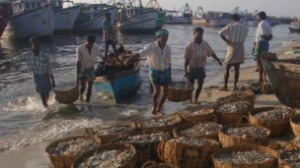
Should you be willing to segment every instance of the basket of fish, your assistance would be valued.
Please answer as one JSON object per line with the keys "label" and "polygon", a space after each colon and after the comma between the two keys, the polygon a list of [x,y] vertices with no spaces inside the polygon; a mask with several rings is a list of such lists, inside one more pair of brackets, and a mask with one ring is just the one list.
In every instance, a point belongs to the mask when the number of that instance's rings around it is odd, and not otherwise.
{"label": "basket of fish", "polygon": [[126,137],[122,140],[120,141],[132,144],[135,147],[137,155],[137,165],[140,167],[146,162],[150,160],[159,161],[157,153],[157,149],[160,142],[160,141],[165,140],[167,140],[173,138],[171,133],[167,132],[153,132],[155,133],[142,134],[138,133],[134,133]]}
{"label": "basket of fish", "polygon": [[278,153],[274,150],[273,149],[261,146],[252,145],[248,145],[244,146],[237,146],[226,148],[224,148],[213,154],[212,157],[213,163],[215,168],[269,168],[277,168],[278,164],[277,157],[278,159]]}
{"label": "basket of fish", "polygon": [[218,132],[221,130],[222,126],[222,125],[217,123],[211,122],[205,122],[201,123],[193,125],[187,125],[183,126],[173,129],[173,133],[174,137],[180,137],[185,136],[183,137],[201,138],[206,138],[218,140]]}
{"label": "basket of fish", "polygon": [[92,129],[92,135],[95,135],[101,139],[101,144],[105,144],[115,142],[123,138],[129,134],[130,134],[135,131],[135,129],[134,127],[126,126],[115,126],[117,127],[100,128]]}
{"label": "basket of fish", "polygon": [[92,136],[77,136],[73,137],[69,137],[60,139],[48,145],[46,149],[46,153],[47,153],[54,168],[62,168],[71,167],[72,163],[79,157],[86,152],[92,151],[93,150],[99,146],[100,146],[101,142],[101,140],[96,138]]}
{"label": "basket of fish", "polygon": [[293,116],[295,112],[293,109],[286,107],[281,108],[277,107],[264,107],[260,108],[256,108],[249,113],[249,120],[252,125],[256,125],[263,126],[267,128],[271,131],[271,136],[277,137],[282,135],[285,134],[290,127],[289,121],[292,116]]}
{"label": "basket of fish", "polygon": [[206,108],[202,109],[189,112],[187,111],[184,113],[177,114],[182,118],[182,120],[184,123],[195,124],[202,122],[204,122],[210,120],[215,116],[214,114],[214,110],[211,108]]}
{"label": "basket of fish", "polygon": [[133,146],[127,143],[113,143],[111,144],[102,145],[92,151],[91,151],[84,154],[73,163],[73,168],[136,168],[136,152]]}
{"label": "basket of fish", "polygon": [[71,104],[77,100],[78,100],[79,94],[79,87],[77,84],[76,86],[68,87],[57,87],[54,89],[55,97],[56,101],[63,104]]}
{"label": "basket of fish", "polygon": [[215,111],[218,118],[218,122],[219,122],[223,125],[237,124],[242,118],[243,116],[247,116],[249,112],[253,109],[254,106],[255,105],[250,102],[245,100],[240,100],[236,101],[224,101],[220,103],[217,102],[215,106]]}
{"label": "basket of fish", "polygon": [[296,115],[294,115],[290,120],[290,125],[292,129],[295,136],[300,136],[300,114]]}
{"label": "basket of fish", "polygon": [[241,125],[236,125],[224,126],[219,132],[219,140],[223,147],[229,147],[237,145],[247,145],[251,144],[266,145],[269,143],[270,132],[271,131],[266,128],[261,126],[256,126],[245,124]]}
{"label": "basket of fish", "polygon": [[185,101],[190,99],[194,88],[193,87],[190,83],[186,82],[174,82],[170,84],[168,88],[168,94],[167,96],[169,101],[176,102],[180,102]]}
{"label": "basket of fish", "polygon": [[211,164],[210,155],[215,152],[220,148],[220,144],[217,141],[203,138],[204,139],[198,138],[180,137],[178,138],[173,139],[166,141],[161,141],[159,145],[159,156],[160,158],[163,162],[177,166],[181,168],[198,168],[209,167]]}
{"label": "basket of fish", "polygon": [[147,133],[160,132],[164,131],[165,132],[171,131],[179,125],[181,124],[181,117],[177,115],[172,115],[168,116],[163,116],[156,118],[149,119],[141,121],[137,121],[135,122],[137,130],[142,133]]}
{"label": "basket of fish", "polygon": [[158,163],[154,161],[147,161],[147,162],[143,164],[142,168],[179,168],[179,167],[172,165],[164,163]]}
{"label": "basket of fish", "polygon": [[300,166],[300,149],[296,149],[298,150],[286,150],[279,152],[279,163],[282,168],[299,168]]}
{"label": "basket of fish", "polygon": [[293,145],[300,149],[300,136],[298,136],[294,138],[291,142]]}

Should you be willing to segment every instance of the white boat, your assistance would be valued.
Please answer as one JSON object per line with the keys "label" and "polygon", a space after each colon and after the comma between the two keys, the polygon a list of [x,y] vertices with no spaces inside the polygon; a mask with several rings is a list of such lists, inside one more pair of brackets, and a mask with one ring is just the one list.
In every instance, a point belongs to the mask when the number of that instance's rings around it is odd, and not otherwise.
{"label": "white boat", "polygon": [[110,6],[103,4],[84,4],[79,15],[79,16],[76,21],[74,26],[74,30],[78,32],[84,32],[97,31],[102,29],[102,23],[105,18],[106,13],[111,13],[111,23],[115,23],[115,22],[117,15],[117,7],[115,6]]}
{"label": "white boat", "polygon": [[249,20],[248,22],[247,20],[247,25],[251,27],[256,27],[258,25],[258,21],[256,20]]}
{"label": "white boat", "polygon": [[158,14],[159,14],[157,10],[155,9],[149,9],[141,7],[129,7],[131,8],[124,7],[126,8],[122,8],[118,14],[118,20],[117,27],[118,27],[120,31],[124,32],[133,33],[151,33],[156,31],[157,26],[158,22],[157,23]]}
{"label": "white boat", "polygon": [[53,36],[55,20],[55,15],[50,4],[43,5],[48,1],[30,0],[19,0],[14,2],[13,1],[13,6],[14,14],[12,18],[9,22],[4,34],[7,38],[14,39],[22,39],[29,38],[33,36],[44,37],[48,38]]}
{"label": "white boat", "polygon": [[55,27],[54,31],[57,33],[69,32],[73,30],[74,24],[80,12],[81,6],[82,5],[74,5],[73,1],[54,0],[52,0],[51,3],[55,13]]}
{"label": "white boat", "polygon": [[199,7],[195,13],[194,16],[192,24],[195,25],[205,26],[212,27],[221,27],[225,26],[230,23],[230,18],[231,14],[226,12],[217,12],[209,11],[206,13],[204,12],[202,7]]}
{"label": "white boat", "polygon": [[167,24],[192,24],[193,14],[193,12],[189,5],[190,4],[186,4],[183,8],[177,11],[165,11],[167,12],[165,22]]}

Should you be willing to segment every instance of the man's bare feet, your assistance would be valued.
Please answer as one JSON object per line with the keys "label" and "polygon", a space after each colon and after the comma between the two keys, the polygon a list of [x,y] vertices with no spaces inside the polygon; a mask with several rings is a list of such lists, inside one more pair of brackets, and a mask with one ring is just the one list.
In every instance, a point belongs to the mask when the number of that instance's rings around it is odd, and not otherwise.
{"label": "man's bare feet", "polygon": [[157,114],[156,108],[154,107],[152,107],[152,114],[155,115]]}
{"label": "man's bare feet", "polygon": [[224,87],[219,90],[223,91],[228,91],[228,88],[226,87]]}
{"label": "man's bare feet", "polygon": [[239,89],[235,86],[233,90],[233,91],[237,91]]}
{"label": "man's bare feet", "polygon": [[258,67],[255,71],[255,72],[259,72],[259,68]]}

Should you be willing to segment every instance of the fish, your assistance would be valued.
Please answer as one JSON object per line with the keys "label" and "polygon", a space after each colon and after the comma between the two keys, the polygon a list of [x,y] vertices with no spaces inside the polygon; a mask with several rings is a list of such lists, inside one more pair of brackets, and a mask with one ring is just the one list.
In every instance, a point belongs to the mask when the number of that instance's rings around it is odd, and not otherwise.
{"label": "fish", "polygon": [[251,103],[247,101],[243,101],[243,100],[241,101],[234,102],[228,103],[226,103],[217,108],[216,112],[223,113],[240,113],[247,112],[251,106]]}
{"label": "fish", "polygon": [[273,109],[275,110],[270,110],[258,113],[254,115],[254,116],[263,120],[268,120],[270,119],[275,120],[289,118],[292,116],[292,113],[289,113],[288,111],[281,109]]}
{"label": "fish", "polygon": [[267,130],[251,126],[247,126],[245,127],[229,127],[226,131],[225,129],[225,133],[231,136],[245,139],[246,138],[260,138],[264,137],[268,135]]}
{"label": "fish", "polygon": [[167,140],[173,137],[169,134],[171,133],[160,132],[158,133],[145,134],[131,135],[125,138],[124,142],[133,143],[137,143],[142,144],[147,143],[158,142],[163,140]]}
{"label": "fish", "polygon": [[287,164],[293,168],[298,168],[300,165],[300,150],[288,150],[290,151],[285,151],[281,152],[281,156],[280,154],[281,159],[285,161]]}
{"label": "fish", "polygon": [[250,151],[238,151],[227,153],[220,154],[216,159],[220,162],[223,163],[230,163],[238,165],[241,164],[259,164],[267,162],[272,160],[275,159],[274,157],[266,153],[264,153],[257,151],[254,150]]}
{"label": "fish", "polygon": [[222,127],[222,125],[215,123],[211,123],[207,122],[209,123],[200,123],[191,127],[184,129],[178,132],[182,135],[187,136],[196,136],[209,135],[218,132]]}
{"label": "fish", "polygon": [[172,139],[168,141],[171,142],[173,142],[186,145],[191,146],[195,146],[200,147],[213,144],[213,142],[206,139],[193,139],[185,137],[180,137],[176,139]]}
{"label": "fish", "polygon": [[147,120],[140,122],[140,125],[143,127],[160,127],[176,124],[177,120],[175,120],[175,116],[163,116],[163,117],[151,119],[149,120]]}

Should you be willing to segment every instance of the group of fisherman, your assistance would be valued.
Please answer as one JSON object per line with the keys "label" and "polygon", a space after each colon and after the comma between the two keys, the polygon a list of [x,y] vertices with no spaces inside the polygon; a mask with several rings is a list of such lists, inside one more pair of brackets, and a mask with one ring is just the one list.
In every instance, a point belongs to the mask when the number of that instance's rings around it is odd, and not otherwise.
{"label": "group of fisherman", "polygon": [[[168,91],[168,87],[171,82],[171,47],[167,44],[169,33],[167,29],[162,29],[156,32],[156,40],[147,45],[135,54],[127,55],[127,59],[123,61],[123,65],[127,65],[133,62],[139,61],[142,58],[147,58],[147,65],[149,68],[149,76],[151,84],[153,88],[152,103],[152,115],[164,115],[161,111],[167,97]],[[96,37],[92,35],[88,35],[84,43],[77,47],[76,51],[77,63],[77,82],[80,86],[80,95],[79,99],[83,101],[83,95],[87,87],[86,101],[89,102],[91,97],[93,82],[95,78],[94,73],[94,68],[97,62],[97,58],[101,57],[104,62],[111,63],[108,54],[108,49],[111,45],[114,51],[113,56],[117,57],[116,61],[121,61],[118,57],[119,54],[116,48],[117,39],[110,18],[110,13],[106,13],[106,18],[103,22],[103,35],[105,43],[105,53],[103,57],[100,50],[95,44]],[[197,86],[194,97],[191,97],[190,103],[196,104],[200,104],[198,101],[206,75],[205,68],[207,58],[212,57],[221,67],[223,63],[217,56],[207,41],[203,40],[204,30],[200,27],[195,27],[193,34],[193,39],[189,42],[185,48],[185,52],[184,57],[185,61],[184,66],[185,75],[193,86],[196,80]],[[231,23],[226,26],[219,31],[220,37],[225,41],[228,46],[227,52],[224,63],[226,70],[224,76],[224,87],[220,90],[228,91],[227,85],[231,67],[234,67],[235,72],[234,79],[234,90],[237,90],[237,85],[239,78],[240,64],[244,63],[245,55],[244,44],[249,32],[248,27],[244,24],[240,23],[240,18],[238,14],[233,14],[230,19]],[[36,86],[36,91],[40,94],[43,105],[47,107],[47,102],[51,89],[56,86],[50,64],[50,58],[40,49],[38,39],[34,37],[30,39],[31,50],[24,55],[13,59],[3,64],[7,65],[18,61],[25,60],[29,69],[34,73],[34,82]],[[273,38],[270,25],[266,20],[266,12],[259,12],[257,16],[259,23],[257,28],[256,37],[254,45],[254,53],[257,61],[259,74],[259,82],[265,81],[265,75],[260,60],[261,53],[269,50],[269,41]]]}

